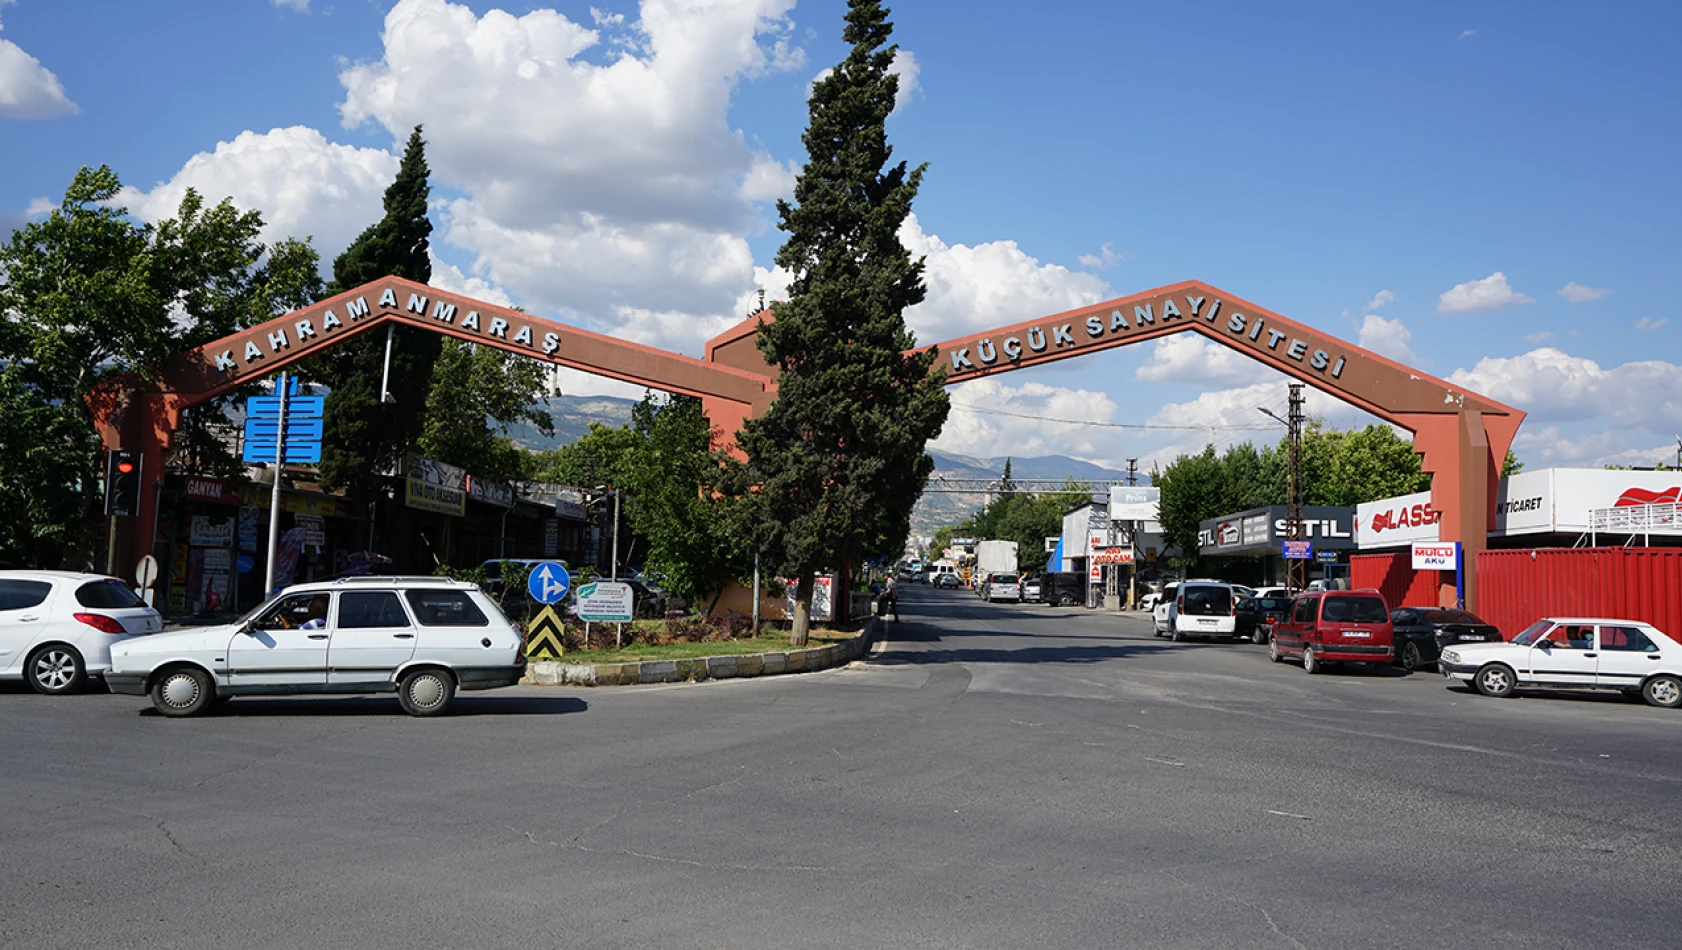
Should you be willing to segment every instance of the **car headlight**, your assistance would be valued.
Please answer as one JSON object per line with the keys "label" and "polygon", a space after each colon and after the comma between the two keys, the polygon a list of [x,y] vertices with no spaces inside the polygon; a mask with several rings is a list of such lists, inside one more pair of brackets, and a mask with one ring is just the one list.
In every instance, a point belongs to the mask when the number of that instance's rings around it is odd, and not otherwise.
{"label": "car headlight", "polygon": [[1455,663],[1459,661],[1459,655],[1454,651],[1443,651],[1442,656],[1444,660],[1451,663]]}

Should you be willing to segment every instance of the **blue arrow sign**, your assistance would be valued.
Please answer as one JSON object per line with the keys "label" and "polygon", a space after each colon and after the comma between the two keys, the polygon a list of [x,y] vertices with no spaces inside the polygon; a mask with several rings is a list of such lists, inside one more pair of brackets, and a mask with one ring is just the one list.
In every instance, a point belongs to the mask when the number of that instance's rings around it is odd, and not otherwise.
{"label": "blue arrow sign", "polygon": [[[287,419],[319,417],[324,413],[325,396],[287,398]],[[278,418],[280,410],[280,398],[273,396],[250,397],[247,401],[246,410],[248,416]]]}
{"label": "blue arrow sign", "polygon": [[[322,443],[318,441],[306,443],[287,441],[284,462],[290,464],[314,464],[320,462],[322,455]],[[251,441],[247,440],[242,453],[242,461],[249,463],[272,463],[276,460],[277,446],[276,441]]]}
{"label": "blue arrow sign", "polygon": [[528,592],[534,601],[547,605],[557,603],[565,597],[570,587],[570,577],[565,566],[558,562],[545,561],[533,565],[527,580]]}

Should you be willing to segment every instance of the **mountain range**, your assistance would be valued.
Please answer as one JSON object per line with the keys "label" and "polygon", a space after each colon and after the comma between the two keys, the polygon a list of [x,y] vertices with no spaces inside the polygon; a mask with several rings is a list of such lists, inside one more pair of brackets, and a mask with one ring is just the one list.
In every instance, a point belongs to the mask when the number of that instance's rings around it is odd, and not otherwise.
{"label": "mountain range", "polygon": [[[575,441],[587,432],[592,422],[614,427],[628,424],[636,401],[617,397],[560,395],[541,399],[533,407],[550,413],[556,434],[550,438],[528,426],[517,426],[509,433],[521,447],[536,451],[549,450]],[[959,522],[983,506],[987,498],[985,493],[957,493],[928,491],[919,500],[912,514],[912,534],[931,535],[938,527]],[[1067,456],[1055,455],[1010,458],[1013,479],[1076,479],[1100,481],[1125,479],[1125,473]],[[928,451],[935,462],[935,476],[959,479],[996,479],[1002,476],[1007,459],[965,456],[932,449]]]}

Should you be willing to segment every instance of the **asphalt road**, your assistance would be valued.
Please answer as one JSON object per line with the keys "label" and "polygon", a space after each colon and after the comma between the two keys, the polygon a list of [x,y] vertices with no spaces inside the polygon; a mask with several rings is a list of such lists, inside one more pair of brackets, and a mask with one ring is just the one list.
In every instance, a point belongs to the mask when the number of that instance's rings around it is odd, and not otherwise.
{"label": "asphalt road", "polygon": [[1437,676],[1344,671],[1313,678],[1247,644],[1175,644],[1150,636],[1148,619],[1032,605],[987,605],[964,593],[908,586],[886,651],[846,669],[796,676],[629,689],[518,688],[463,696],[448,719],[409,719],[392,698],[235,700],[201,720],[164,720],[138,698],[101,694],[52,699],[0,688],[0,947],[371,948],[400,945],[599,948],[1540,947],[1675,945],[1682,918],[1677,810],[1682,794],[1682,715],[1609,696],[1535,693],[1502,702],[1447,688]]}

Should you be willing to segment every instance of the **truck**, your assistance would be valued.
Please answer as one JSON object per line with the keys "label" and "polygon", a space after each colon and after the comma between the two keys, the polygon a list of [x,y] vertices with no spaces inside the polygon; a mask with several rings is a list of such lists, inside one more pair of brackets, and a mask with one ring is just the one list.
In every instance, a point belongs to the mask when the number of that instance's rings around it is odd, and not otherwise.
{"label": "truck", "polygon": [[975,545],[977,584],[985,583],[986,577],[991,574],[1016,574],[1018,567],[1018,543],[1014,541],[992,540],[982,540]]}

